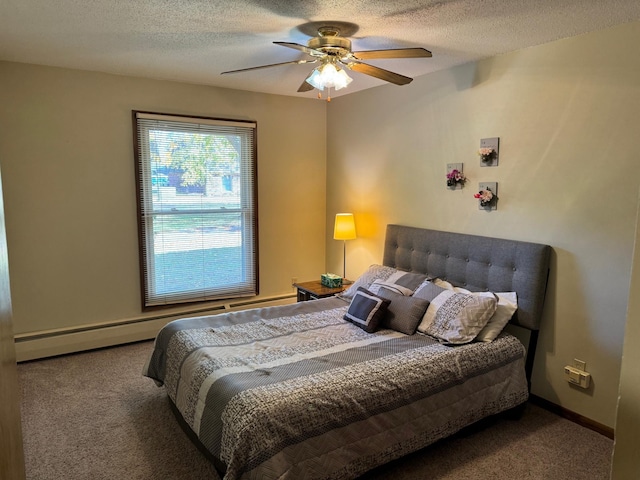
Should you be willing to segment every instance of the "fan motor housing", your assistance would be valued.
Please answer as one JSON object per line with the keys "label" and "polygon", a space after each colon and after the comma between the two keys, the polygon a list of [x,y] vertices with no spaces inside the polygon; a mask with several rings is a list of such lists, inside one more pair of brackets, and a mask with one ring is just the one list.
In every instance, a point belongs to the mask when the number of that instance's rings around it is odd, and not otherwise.
{"label": "fan motor housing", "polygon": [[351,41],[345,38],[337,36],[320,36],[309,39],[307,46],[312,49],[319,50],[331,55],[337,55],[342,56],[349,53],[351,50]]}

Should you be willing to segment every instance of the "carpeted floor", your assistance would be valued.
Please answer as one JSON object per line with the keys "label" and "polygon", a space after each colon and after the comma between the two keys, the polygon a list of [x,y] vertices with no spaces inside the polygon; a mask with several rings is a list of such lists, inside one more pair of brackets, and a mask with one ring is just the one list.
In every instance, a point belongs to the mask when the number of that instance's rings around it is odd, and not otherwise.
{"label": "carpeted floor", "polygon": [[[217,473],[179,427],[171,411],[163,389],[140,374],[152,346],[152,341],[19,364],[18,369],[23,394],[22,413],[27,480],[172,479],[219,479]],[[470,429],[421,451],[368,473],[361,480],[401,479],[444,479],[448,480],[483,479],[608,480],[613,444],[612,440],[533,405],[528,405],[521,420],[497,419],[478,428]]]}

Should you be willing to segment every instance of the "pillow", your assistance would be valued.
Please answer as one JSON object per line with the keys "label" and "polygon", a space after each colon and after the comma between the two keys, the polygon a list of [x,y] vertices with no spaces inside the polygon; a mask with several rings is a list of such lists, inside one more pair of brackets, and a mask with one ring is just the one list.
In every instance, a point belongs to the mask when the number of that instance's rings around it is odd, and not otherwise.
{"label": "pillow", "polygon": [[[496,292],[497,302],[497,307],[493,316],[488,320],[487,324],[480,332],[476,338],[477,341],[490,342],[494,340],[501,332],[510,320],[518,307],[517,302],[517,296],[516,292]],[[459,292],[473,295],[478,294],[459,287],[455,287],[450,283],[440,279],[435,279],[434,282],[441,287]]]}
{"label": "pillow", "polygon": [[391,282],[387,281],[379,280],[375,280],[371,285],[369,289],[373,294],[378,294],[382,286],[383,288],[404,296],[412,296],[413,290]]}
{"label": "pillow", "polygon": [[429,304],[427,300],[399,294],[382,286],[379,292],[380,297],[391,300],[382,323],[383,326],[408,335],[414,334]]}
{"label": "pillow", "polygon": [[359,287],[363,287],[370,290],[373,283],[377,280],[383,281],[409,289],[412,293],[427,277],[426,275],[402,271],[392,267],[373,264],[346,290],[337,296],[347,300],[351,299]]}
{"label": "pillow", "polygon": [[495,294],[498,300],[496,311],[492,317],[488,321],[486,326],[482,329],[476,338],[477,341],[487,342],[491,342],[499,335],[510,320],[518,307],[517,302],[517,296],[516,292],[500,292]]}
{"label": "pillow", "polygon": [[437,285],[443,288],[447,289],[452,290],[455,288],[450,282],[443,280],[439,278],[435,278],[431,281]]}
{"label": "pillow", "polygon": [[418,287],[428,278],[424,274],[407,272],[398,270],[385,280],[385,281],[407,288],[413,292]]}
{"label": "pillow", "polygon": [[391,267],[373,264],[347,289],[338,296],[347,300],[352,299],[360,286],[368,290],[372,284],[376,279],[385,280],[387,279],[398,270]]}
{"label": "pillow", "polygon": [[367,332],[372,333],[378,328],[384,317],[391,300],[381,298],[373,294],[369,291],[361,287],[359,287],[352,299],[347,312],[343,318],[361,328]]}
{"label": "pillow", "polygon": [[416,290],[413,294],[413,297],[424,299],[430,302],[434,299],[437,295],[446,290],[446,289],[437,285],[429,280],[425,280]]}
{"label": "pillow", "polygon": [[445,290],[436,296],[429,305],[419,326],[418,331],[435,337],[443,343],[460,344],[471,342],[485,326],[491,316],[495,313],[497,302],[495,295],[489,291],[473,295],[449,290]]}

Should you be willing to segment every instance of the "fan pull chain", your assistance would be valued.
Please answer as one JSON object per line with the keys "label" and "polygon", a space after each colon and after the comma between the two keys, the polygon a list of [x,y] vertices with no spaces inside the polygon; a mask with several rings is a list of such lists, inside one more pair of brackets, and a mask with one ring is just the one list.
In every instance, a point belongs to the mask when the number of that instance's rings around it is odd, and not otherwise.
{"label": "fan pull chain", "polygon": [[[327,102],[329,102],[331,101],[330,92],[330,87],[328,87],[327,90]],[[322,93],[320,90],[317,95],[318,100],[319,99],[322,99]]]}

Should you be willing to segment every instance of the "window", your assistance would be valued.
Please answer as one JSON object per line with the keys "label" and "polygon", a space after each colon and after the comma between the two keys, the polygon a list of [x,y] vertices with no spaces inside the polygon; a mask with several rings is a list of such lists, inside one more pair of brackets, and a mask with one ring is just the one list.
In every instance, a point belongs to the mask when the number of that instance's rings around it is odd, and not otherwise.
{"label": "window", "polygon": [[258,291],[257,270],[258,258],[257,243],[256,132],[255,122],[234,121],[133,112],[138,193],[138,215],[144,307],[256,295]]}

